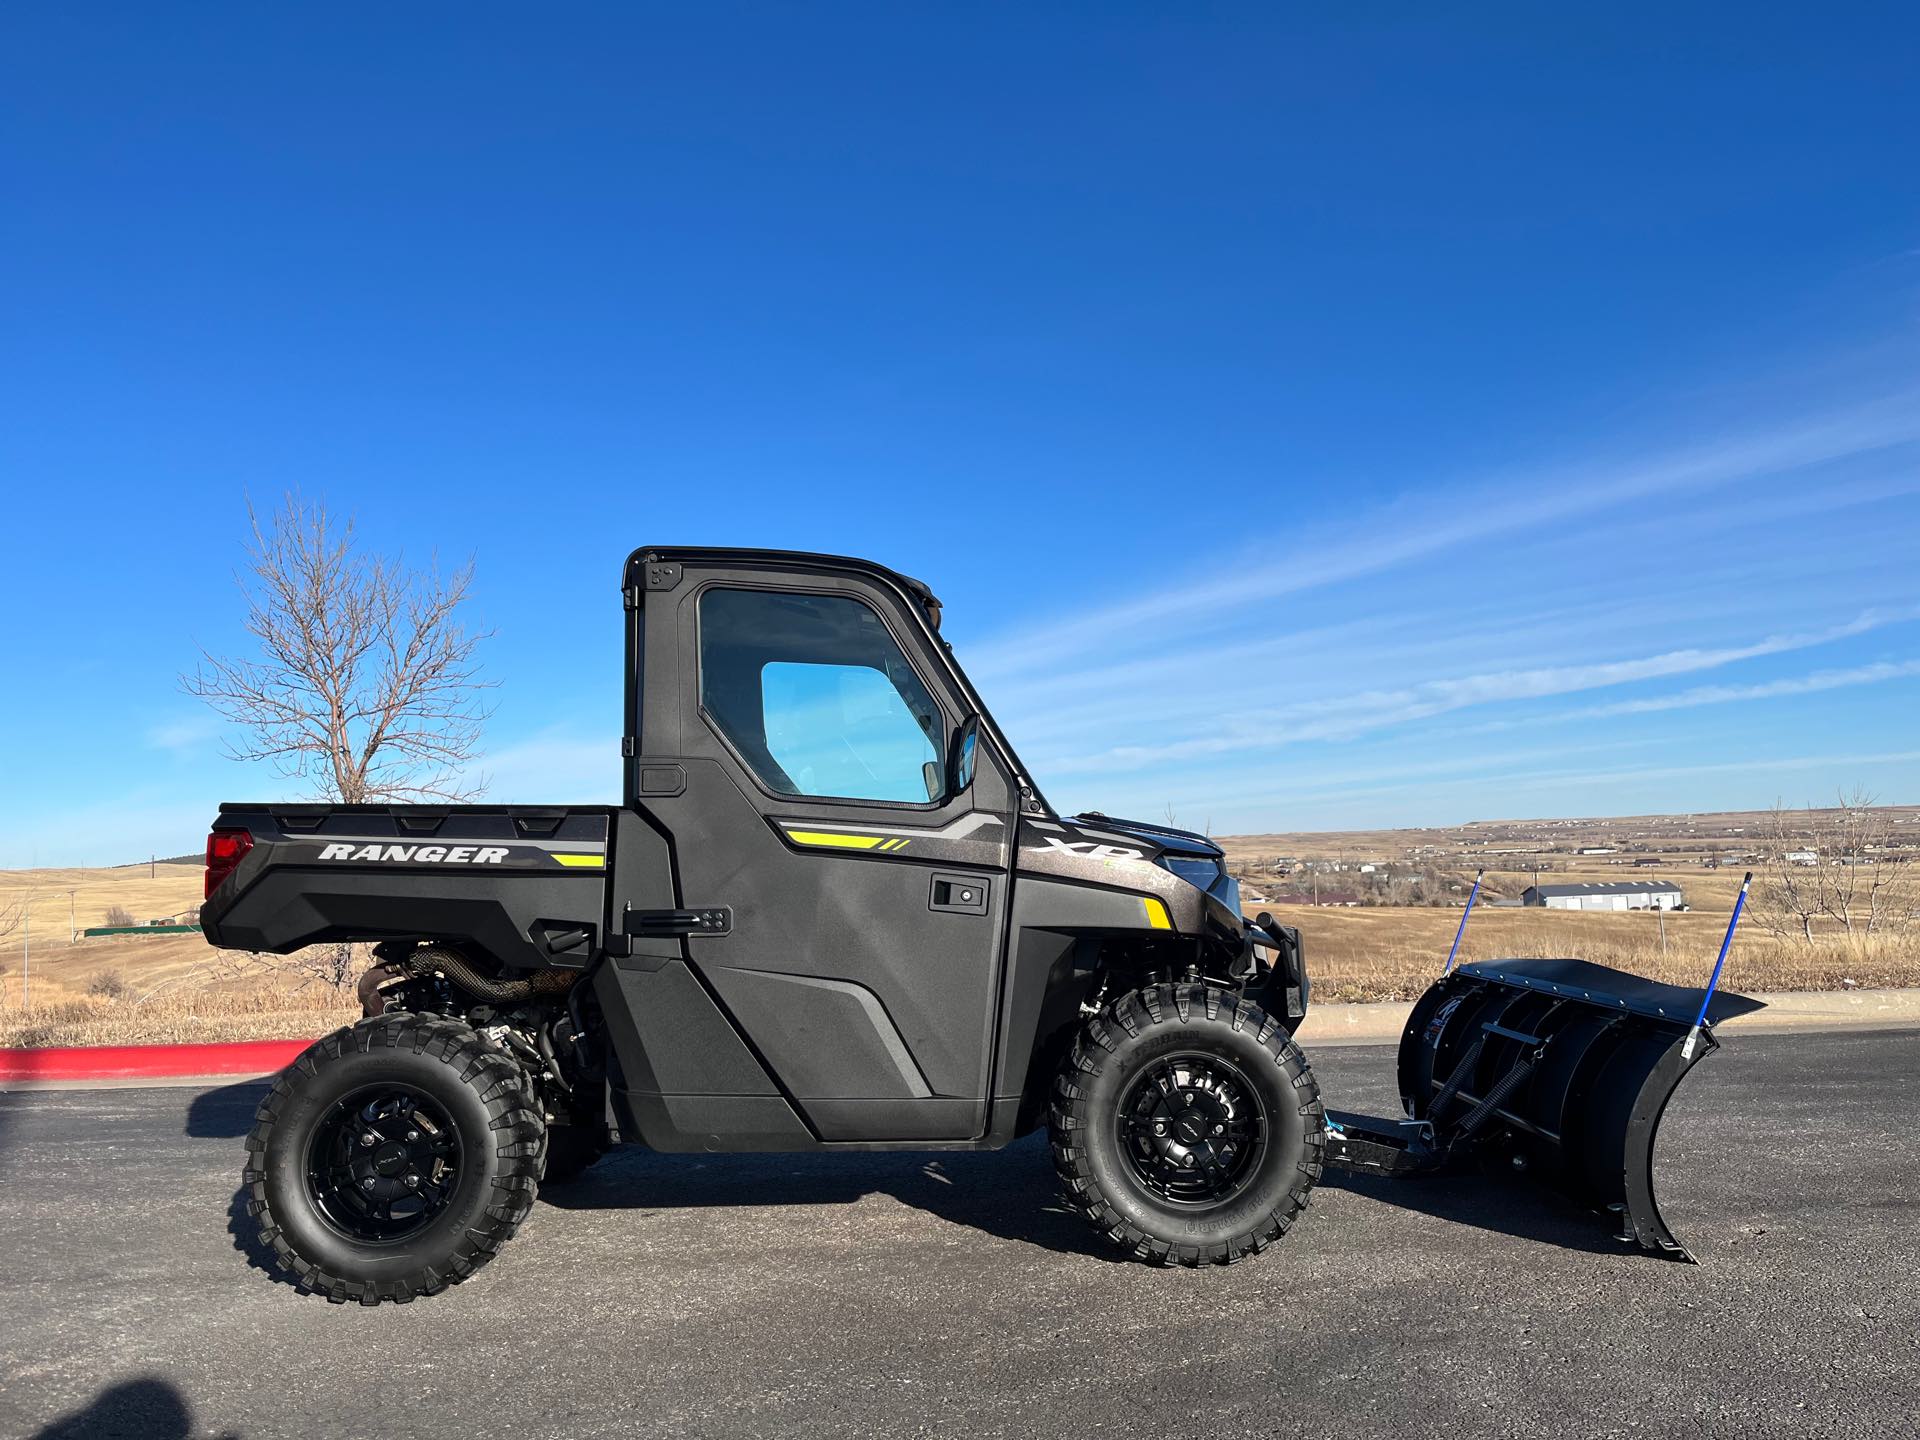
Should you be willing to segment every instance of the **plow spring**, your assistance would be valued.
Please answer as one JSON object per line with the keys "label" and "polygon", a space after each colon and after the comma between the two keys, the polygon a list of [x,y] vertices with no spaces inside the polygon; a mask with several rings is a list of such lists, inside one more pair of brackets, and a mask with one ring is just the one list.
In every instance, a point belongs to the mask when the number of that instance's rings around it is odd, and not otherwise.
{"label": "plow spring", "polygon": [[1707,988],[1666,985],[1578,959],[1493,960],[1450,968],[1416,1003],[1399,1048],[1398,1073],[1404,1121],[1330,1111],[1328,1162],[1358,1171],[1405,1177],[1473,1163],[1536,1177],[1611,1220],[1620,1239],[1656,1256],[1691,1262],[1692,1256],[1668,1229],[1654,1197],[1652,1161],[1659,1123],[1673,1093],[1694,1065],[1717,1049],[1713,1025],[1762,1007],[1760,1001],[1718,990],[1718,982],[1747,891],[1744,883]]}

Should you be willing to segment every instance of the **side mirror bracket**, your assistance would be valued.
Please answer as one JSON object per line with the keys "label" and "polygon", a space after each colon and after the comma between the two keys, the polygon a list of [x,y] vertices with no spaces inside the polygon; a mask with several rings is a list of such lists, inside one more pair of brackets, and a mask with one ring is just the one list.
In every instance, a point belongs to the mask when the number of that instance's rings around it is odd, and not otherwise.
{"label": "side mirror bracket", "polygon": [[978,715],[971,715],[956,729],[949,759],[948,793],[950,797],[956,797],[964,793],[972,784],[976,767],[979,719]]}

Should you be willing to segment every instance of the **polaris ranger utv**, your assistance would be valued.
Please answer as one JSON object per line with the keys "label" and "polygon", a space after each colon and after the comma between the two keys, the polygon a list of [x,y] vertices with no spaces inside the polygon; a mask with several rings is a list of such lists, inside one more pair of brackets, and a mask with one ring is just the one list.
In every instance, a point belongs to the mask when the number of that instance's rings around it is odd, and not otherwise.
{"label": "polaris ranger utv", "polygon": [[262,1236],[298,1285],[336,1301],[403,1301],[439,1291],[485,1264],[527,1216],[538,1188],[572,1179],[617,1141],[672,1152],[993,1149],[1047,1124],[1066,1200],[1124,1252],[1148,1262],[1229,1263],[1265,1249],[1289,1228],[1328,1161],[1402,1174],[1486,1149],[1551,1172],[1649,1250],[1683,1255],[1653,1209],[1647,1154],[1667,1094],[1684,1010],[1698,997],[1569,960],[1461,967],[1428,993],[1402,1052],[1407,1121],[1328,1116],[1294,1035],[1310,992],[1298,933],[1266,916],[1247,922],[1217,845],[1168,826],[1054,813],[939,635],[940,605],[924,584],[862,560],[786,552],[645,548],[627,560],[623,803],[617,807],[224,804],[208,842],[204,930],[213,945],[279,953],[322,942],[372,942],[376,962],[359,984],[366,1018],[319,1041],[274,1082],[247,1142],[245,1181]]}

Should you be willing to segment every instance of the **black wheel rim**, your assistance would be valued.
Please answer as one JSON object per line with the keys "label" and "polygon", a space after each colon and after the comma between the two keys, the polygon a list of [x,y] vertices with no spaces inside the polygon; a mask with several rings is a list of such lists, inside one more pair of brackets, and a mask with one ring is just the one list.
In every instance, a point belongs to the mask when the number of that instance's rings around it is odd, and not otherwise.
{"label": "black wheel rim", "polygon": [[425,1229],[448,1207],[460,1179],[462,1154],[459,1135],[444,1105],[420,1091],[395,1084],[359,1088],[334,1103],[317,1123],[308,1147],[307,1180],[310,1197],[326,1224],[349,1239],[373,1245],[401,1242]]}
{"label": "black wheel rim", "polygon": [[1186,1208],[1212,1208],[1229,1202],[1250,1185],[1266,1148],[1268,1126],[1265,1106],[1247,1076],[1230,1061],[1211,1055],[1189,1054],[1164,1057],[1151,1063],[1128,1087],[1117,1114],[1117,1137],[1131,1175],[1145,1191],[1164,1204]]}

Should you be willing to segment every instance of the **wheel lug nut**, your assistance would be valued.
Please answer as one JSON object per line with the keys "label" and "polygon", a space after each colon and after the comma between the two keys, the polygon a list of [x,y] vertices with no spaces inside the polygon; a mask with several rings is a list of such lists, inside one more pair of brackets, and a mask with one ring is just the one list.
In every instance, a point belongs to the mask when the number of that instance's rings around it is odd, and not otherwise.
{"label": "wheel lug nut", "polygon": [[376,1182],[374,1177],[368,1176],[362,1183],[364,1189],[370,1191],[375,1188]]}
{"label": "wheel lug nut", "polygon": [[359,1142],[362,1148],[372,1148],[377,1142],[377,1138],[372,1132],[366,1132],[361,1135]]}
{"label": "wheel lug nut", "polygon": [[1220,1124],[1215,1124],[1212,1128],[1212,1134],[1219,1135],[1224,1133],[1224,1125]]}
{"label": "wheel lug nut", "polygon": [[409,1142],[416,1142],[420,1137],[419,1132],[415,1129],[409,1129],[406,1134],[406,1140]]}
{"label": "wheel lug nut", "polygon": [[1168,1129],[1164,1123],[1156,1123],[1154,1129],[1156,1134],[1160,1135],[1164,1135]]}
{"label": "wheel lug nut", "polygon": [[404,1184],[409,1188],[416,1188],[420,1182],[420,1178],[417,1174],[409,1173],[404,1178]]}

